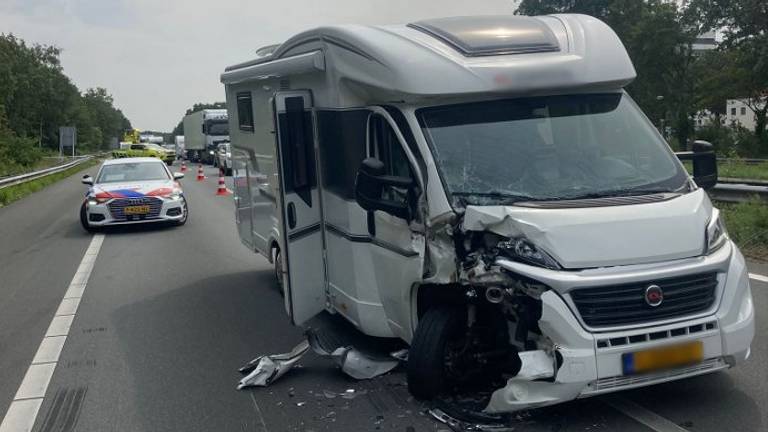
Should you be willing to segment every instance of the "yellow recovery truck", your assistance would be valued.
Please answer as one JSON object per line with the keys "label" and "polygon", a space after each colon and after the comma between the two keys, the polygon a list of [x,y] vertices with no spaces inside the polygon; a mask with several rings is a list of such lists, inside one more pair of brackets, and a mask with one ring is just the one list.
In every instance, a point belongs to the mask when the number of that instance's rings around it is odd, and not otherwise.
{"label": "yellow recovery truck", "polygon": [[125,132],[122,140],[120,144],[120,149],[112,152],[113,158],[140,157],[154,157],[163,160],[166,164],[171,165],[175,159],[175,152],[168,150],[157,144],[148,142],[142,142],[139,129],[133,129]]}

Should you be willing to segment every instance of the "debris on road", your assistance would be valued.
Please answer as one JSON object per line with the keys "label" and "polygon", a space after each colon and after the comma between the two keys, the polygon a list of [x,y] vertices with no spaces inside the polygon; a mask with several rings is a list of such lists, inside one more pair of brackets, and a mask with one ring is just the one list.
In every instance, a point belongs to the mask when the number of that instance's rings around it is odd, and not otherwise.
{"label": "debris on road", "polygon": [[[240,373],[249,375],[240,380],[237,389],[254,386],[268,386],[287,372],[307,353],[310,347],[315,354],[333,359],[343,372],[354,379],[361,380],[371,379],[389,372],[396,368],[403,359],[407,359],[407,350],[402,350],[391,353],[389,357],[382,357],[366,353],[352,346],[339,347],[332,349],[327,348],[320,340],[315,332],[308,330],[306,334],[306,339],[299,344],[289,353],[261,356],[255,358],[239,369]],[[341,397],[345,397],[342,393]]]}
{"label": "debris on road", "polygon": [[481,432],[510,432],[515,430],[513,427],[499,423],[497,424],[493,424],[471,423],[454,418],[440,408],[433,408],[428,411],[431,416],[436,420],[447,425],[449,427],[454,431],[468,432],[472,431]]}
{"label": "debris on road", "polygon": [[240,373],[249,374],[241,379],[237,387],[238,390],[252,386],[268,386],[287,372],[305,355],[309,348],[308,342],[304,340],[294,348],[291,352],[282,354],[263,356],[255,358],[243,367],[239,369]]}

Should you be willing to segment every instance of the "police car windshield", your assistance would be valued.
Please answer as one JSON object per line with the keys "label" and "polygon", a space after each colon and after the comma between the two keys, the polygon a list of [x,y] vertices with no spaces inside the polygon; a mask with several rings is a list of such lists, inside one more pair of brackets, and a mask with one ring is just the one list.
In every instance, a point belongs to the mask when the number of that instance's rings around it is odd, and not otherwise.
{"label": "police car windshield", "polygon": [[125,163],[109,165],[105,165],[100,172],[96,183],[136,182],[145,181],[170,180],[170,178],[167,171],[162,163],[154,162],[139,162],[135,163]]}

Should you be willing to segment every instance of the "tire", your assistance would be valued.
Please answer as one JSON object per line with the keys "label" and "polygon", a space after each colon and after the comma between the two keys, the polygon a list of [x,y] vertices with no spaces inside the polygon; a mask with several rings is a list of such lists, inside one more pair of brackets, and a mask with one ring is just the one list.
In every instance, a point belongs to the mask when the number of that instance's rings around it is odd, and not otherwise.
{"label": "tire", "polygon": [[176,226],[181,226],[185,225],[188,219],[189,215],[189,208],[186,199],[184,199],[183,202],[182,206],[183,210],[183,215],[184,215],[183,219],[174,222],[175,227]]}
{"label": "tire", "polygon": [[86,232],[92,233],[96,231],[96,227],[91,226],[87,218],[86,203],[85,205],[85,201],[81,206],[80,211],[80,221],[83,228]]}
{"label": "tire", "polygon": [[281,265],[281,253],[279,247],[275,247],[274,250],[275,250],[273,260],[274,273],[276,282],[276,286],[281,296],[284,297],[285,295],[285,291],[283,283],[283,275]]}
{"label": "tire", "polygon": [[448,384],[451,379],[446,368],[446,356],[450,341],[463,334],[466,319],[465,312],[462,308],[443,306],[438,306],[428,310],[420,319],[410,348],[407,366],[407,379],[409,391],[418,399],[432,399],[447,390]]}
{"label": "tire", "polygon": [[228,176],[232,176],[233,172],[233,169],[231,168],[227,168],[225,172],[225,175]]}

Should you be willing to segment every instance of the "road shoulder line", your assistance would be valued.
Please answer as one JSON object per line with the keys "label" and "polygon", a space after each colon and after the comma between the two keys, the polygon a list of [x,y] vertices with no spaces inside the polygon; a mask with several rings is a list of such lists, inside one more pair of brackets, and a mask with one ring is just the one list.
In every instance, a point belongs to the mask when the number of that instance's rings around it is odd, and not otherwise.
{"label": "road shoulder line", "polygon": [[622,413],[644,425],[656,432],[689,432],[688,430],[661,416],[625,398],[617,396],[603,398],[604,403]]}
{"label": "road shoulder line", "polygon": [[0,423],[0,432],[30,432],[33,428],[47,389],[55,370],[59,358],[92,270],[104,239],[104,234],[96,234],[92,238],[90,243],[47,330],[7,412]]}
{"label": "road shoulder line", "polygon": [[768,276],[765,276],[760,274],[752,273],[748,273],[749,278],[755,280],[765,283],[768,283]]}

